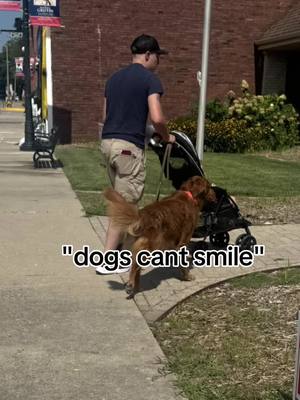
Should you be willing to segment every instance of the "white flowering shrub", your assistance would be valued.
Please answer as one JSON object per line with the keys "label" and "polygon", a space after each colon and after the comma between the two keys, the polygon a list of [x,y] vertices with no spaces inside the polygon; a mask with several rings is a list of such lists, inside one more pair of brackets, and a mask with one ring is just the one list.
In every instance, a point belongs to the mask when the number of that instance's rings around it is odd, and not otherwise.
{"label": "white flowering shrub", "polygon": [[[237,152],[254,151],[266,149],[270,149],[274,150],[286,147],[291,147],[299,142],[298,119],[299,116],[291,104],[286,104],[286,95],[254,95],[250,93],[248,84],[244,79],[241,84],[241,89],[242,95],[238,97],[232,90],[228,92],[226,101],[214,100],[208,103],[206,108],[205,141],[205,145],[208,150],[218,152]],[[190,116],[177,118],[169,122],[169,128],[172,130],[180,130],[188,134],[188,135],[195,144],[196,139],[198,107]]]}
{"label": "white flowering shrub", "polygon": [[248,127],[257,130],[257,144],[253,147],[254,149],[267,148],[274,150],[284,147],[292,147],[299,141],[298,120],[299,116],[292,105],[286,103],[286,97],[284,94],[280,95],[254,95],[249,92],[249,88],[247,82],[243,80],[242,85],[243,96],[231,100],[231,104],[228,110],[228,117],[245,121]]}

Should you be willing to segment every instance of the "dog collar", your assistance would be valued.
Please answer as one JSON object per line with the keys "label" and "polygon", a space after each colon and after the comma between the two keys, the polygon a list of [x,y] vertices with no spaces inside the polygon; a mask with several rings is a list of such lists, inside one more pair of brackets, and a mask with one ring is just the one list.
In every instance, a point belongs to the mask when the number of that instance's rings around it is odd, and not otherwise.
{"label": "dog collar", "polygon": [[189,191],[184,191],[184,192],[188,197],[189,199],[194,200],[192,201],[196,203],[196,201],[193,196],[191,192]]}

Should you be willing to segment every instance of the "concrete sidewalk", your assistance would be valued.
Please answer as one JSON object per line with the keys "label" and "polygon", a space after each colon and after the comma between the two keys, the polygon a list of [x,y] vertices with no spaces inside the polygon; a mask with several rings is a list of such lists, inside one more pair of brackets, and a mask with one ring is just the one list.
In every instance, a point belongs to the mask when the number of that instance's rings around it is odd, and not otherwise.
{"label": "concrete sidewalk", "polygon": [[93,269],[81,269],[74,267],[70,257],[61,256],[61,244],[72,244],[76,250],[87,244],[94,249],[100,248],[99,239],[88,219],[84,217],[80,204],[61,170],[43,169],[33,169],[32,154],[20,152],[17,143],[23,135],[23,114],[0,113],[0,291],[1,316],[0,339],[0,400],[122,400],[126,399],[135,400],[169,400],[177,398],[171,379],[161,376],[158,371],[163,354],[143,317],[133,301],[126,301],[121,279],[115,276],[111,285],[111,277],[98,277]]}
{"label": "concrete sidewalk", "polygon": [[[256,238],[258,244],[265,246],[265,255],[262,257],[255,257],[254,266],[247,268],[240,267],[236,268],[194,268],[192,273],[196,279],[189,282],[184,282],[179,279],[178,271],[169,268],[147,269],[143,272],[141,280],[141,292],[135,296],[135,302],[149,324],[161,318],[172,308],[190,296],[208,287],[232,278],[254,272],[270,270],[295,266],[300,266],[300,224],[287,224],[285,225],[271,225],[255,226],[251,227],[251,232]],[[95,216],[90,218],[92,224],[99,238],[103,245],[105,238],[105,233],[108,223],[108,218]],[[246,231],[241,230],[235,230],[230,233],[230,243],[234,244],[238,235]],[[128,279],[128,274],[123,274],[122,278],[125,283]],[[116,275],[111,276],[111,285],[113,285]]]}

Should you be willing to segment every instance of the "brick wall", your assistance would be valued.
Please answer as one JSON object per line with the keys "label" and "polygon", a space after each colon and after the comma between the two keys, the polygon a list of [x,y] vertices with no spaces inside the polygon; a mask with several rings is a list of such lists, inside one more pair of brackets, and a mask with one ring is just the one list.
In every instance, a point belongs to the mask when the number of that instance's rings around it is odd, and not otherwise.
{"label": "brick wall", "polygon": [[[204,8],[203,0],[168,1],[164,0],[139,1],[135,0],[90,0],[86,3],[75,0],[66,0],[61,2],[61,12],[64,28],[53,31],[53,60],[55,119],[60,122],[65,142],[72,141],[96,139],[98,134],[98,127],[101,117],[103,90],[106,79],[117,69],[128,64],[131,60],[129,46],[134,37],[142,33],[151,34],[158,38],[160,45],[168,49],[170,54],[162,59],[158,72],[165,88],[163,107],[168,118],[187,113],[198,99],[199,89],[196,79],[196,73],[201,67],[202,25]],[[222,97],[231,89],[238,91],[240,80],[245,79],[254,87],[254,43],[271,24],[284,14],[294,0],[256,0],[244,2],[216,0],[212,2],[211,42],[209,68],[208,98]]]}

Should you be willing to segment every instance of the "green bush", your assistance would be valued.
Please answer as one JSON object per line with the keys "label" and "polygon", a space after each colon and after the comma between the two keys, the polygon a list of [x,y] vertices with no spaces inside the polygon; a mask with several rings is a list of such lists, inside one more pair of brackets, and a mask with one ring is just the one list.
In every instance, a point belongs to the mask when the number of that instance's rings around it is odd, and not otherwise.
{"label": "green bush", "polygon": [[[207,149],[217,152],[236,152],[253,151],[266,149],[270,149],[274,150],[286,147],[292,147],[299,141],[298,120],[298,115],[291,104],[286,104],[286,95],[270,95],[260,96],[252,95],[249,91],[249,87],[246,81],[241,82],[242,96],[236,97],[235,92],[229,91],[226,102],[222,103],[217,99],[207,104],[205,131],[205,145]],[[193,112],[191,116],[181,117],[173,120],[169,122],[169,129],[182,131],[188,135],[195,144],[196,139],[197,125],[197,113]]]}
{"label": "green bush", "polygon": [[195,144],[196,139],[197,127],[197,118],[192,116],[188,116],[184,117],[180,117],[170,121],[169,120],[168,127],[170,131],[176,130],[181,131],[188,135],[191,140]]}
{"label": "green bush", "polygon": [[[232,118],[217,122],[206,121],[204,143],[206,150],[216,152],[239,152],[241,153],[247,151],[258,150],[262,148],[261,141],[261,130],[249,127],[248,127],[246,122]],[[169,129],[181,131],[187,134],[194,144],[196,143],[197,120],[190,117],[186,118],[179,118],[169,123]]]}
{"label": "green bush", "polygon": [[233,118],[217,122],[213,122],[207,121],[205,127],[205,135],[204,142],[207,150],[218,152],[228,152],[232,153],[237,152],[241,153],[248,151],[259,150],[261,147],[261,131],[252,127],[248,127],[246,122],[242,120],[238,120]]}
{"label": "green bush", "polygon": [[[228,117],[228,104],[224,103],[222,103],[219,99],[215,99],[211,101],[209,101],[206,105],[206,119],[207,119],[213,122],[219,122],[223,120]],[[198,104],[193,108],[192,113],[192,117],[196,118],[197,120],[198,114]]]}
{"label": "green bush", "polygon": [[[217,152],[243,152],[247,150],[255,150],[260,148],[260,132],[259,130],[248,127],[246,122],[232,118],[217,122],[206,121],[205,128],[205,133],[204,144],[207,150]],[[197,123],[197,119],[190,117],[182,117],[169,122],[169,129],[181,131],[187,134],[194,144],[196,143]]]}
{"label": "green bush", "polygon": [[206,119],[207,119],[213,122],[219,122],[227,118],[228,116],[228,107],[227,105],[222,103],[217,99],[207,103],[206,110]]}
{"label": "green bush", "polygon": [[251,94],[246,90],[243,96],[234,100],[232,105],[228,108],[229,114],[229,118],[233,118],[245,121],[248,127],[261,131],[260,137],[262,142],[260,147],[274,150],[285,147],[292,147],[297,143],[299,135],[298,130],[298,115],[291,104],[286,104],[286,95],[274,95],[256,96]]}

